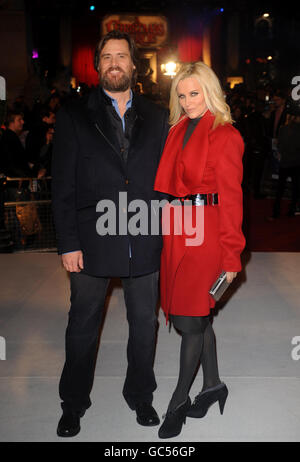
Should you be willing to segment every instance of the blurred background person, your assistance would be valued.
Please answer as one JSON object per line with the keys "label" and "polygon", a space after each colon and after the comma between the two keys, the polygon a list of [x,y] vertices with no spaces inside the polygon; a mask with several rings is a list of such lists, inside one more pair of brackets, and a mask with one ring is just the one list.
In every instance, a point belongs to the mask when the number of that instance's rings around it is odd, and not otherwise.
{"label": "blurred background person", "polygon": [[0,157],[1,171],[10,177],[26,177],[31,176],[31,172],[25,150],[20,138],[23,130],[24,122],[23,114],[15,110],[8,110],[5,124],[6,128],[3,132],[0,142]]}
{"label": "blurred background person", "polygon": [[43,106],[39,112],[38,118],[35,124],[28,134],[26,138],[26,155],[32,169],[33,176],[37,176],[39,172],[40,166],[40,156],[41,150],[45,143],[45,138],[49,127],[53,128],[55,121],[55,113],[50,109],[46,106]]}
{"label": "blurred background person", "polygon": [[273,213],[270,219],[277,219],[280,215],[280,207],[282,198],[285,190],[288,177],[290,177],[292,181],[292,194],[291,201],[288,213],[289,216],[294,216],[296,211],[297,205],[299,198],[300,165],[300,107],[293,105],[288,110],[286,124],[280,128],[278,138],[279,168],[279,176],[275,200],[273,208]]}

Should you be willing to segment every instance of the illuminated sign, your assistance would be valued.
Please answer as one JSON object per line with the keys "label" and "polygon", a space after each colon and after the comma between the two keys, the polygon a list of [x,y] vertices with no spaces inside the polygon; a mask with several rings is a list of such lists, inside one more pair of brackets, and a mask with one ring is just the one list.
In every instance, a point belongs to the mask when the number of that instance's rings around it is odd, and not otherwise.
{"label": "illuminated sign", "polygon": [[102,34],[104,35],[113,30],[118,30],[127,33],[133,37],[138,47],[146,48],[150,48],[162,46],[166,42],[168,29],[166,17],[160,16],[147,16],[149,15],[142,16],[131,14],[111,15],[105,17],[102,22]]}

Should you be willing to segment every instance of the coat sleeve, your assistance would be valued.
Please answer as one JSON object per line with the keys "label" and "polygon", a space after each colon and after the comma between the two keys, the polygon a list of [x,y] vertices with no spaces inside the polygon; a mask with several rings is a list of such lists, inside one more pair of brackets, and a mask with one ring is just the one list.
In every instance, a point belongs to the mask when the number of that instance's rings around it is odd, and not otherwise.
{"label": "coat sleeve", "polygon": [[78,145],[76,133],[71,116],[65,108],[61,108],[57,114],[53,147],[52,170],[52,203],[58,250],[58,254],[79,250],[81,249],[78,233],[76,214],[76,164]]}
{"label": "coat sleeve", "polygon": [[243,209],[243,195],[241,186],[243,173],[242,157],[244,150],[244,144],[240,135],[236,130],[232,129],[228,135],[222,148],[216,164],[216,176],[219,198],[220,222],[220,242],[222,249],[222,270],[230,272],[237,272],[241,270],[240,254],[245,246],[245,239],[242,231]]}
{"label": "coat sleeve", "polygon": [[[169,123],[168,122],[169,115],[167,111],[164,112],[164,117],[162,127],[161,143],[159,160],[161,159],[166,141],[167,139],[170,127]],[[160,201],[165,199],[168,200],[170,196],[169,194],[161,192],[157,192]]]}

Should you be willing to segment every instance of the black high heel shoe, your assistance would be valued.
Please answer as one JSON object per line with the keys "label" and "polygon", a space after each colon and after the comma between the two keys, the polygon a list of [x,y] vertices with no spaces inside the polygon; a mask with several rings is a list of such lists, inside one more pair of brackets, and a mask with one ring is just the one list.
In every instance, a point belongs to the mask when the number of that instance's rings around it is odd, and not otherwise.
{"label": "black high heel shoe", "polygon": [[173,410],[168,410],[165,416],[165,419],[159,430],[158,435],[161,438],[169,438],[177,436],[181,431],[183,424],[185,424],[187,412],[191,405],[191,401],[189,396],[186,401],[182,404],[178,406]]}
{"label": "black high heel shoe", "polygon": [[189,417],[197,418],[201,418],[205,416],[208,410],[211,405],[218,401],[219,403],[219,407],[221,415],[223,414],[225,404],[228,394],[228,390],[225,384],[222,383],[214,387],[209,388],[200,393],[196,396],[194,401],[192,405],[188,411],[186,415]]}

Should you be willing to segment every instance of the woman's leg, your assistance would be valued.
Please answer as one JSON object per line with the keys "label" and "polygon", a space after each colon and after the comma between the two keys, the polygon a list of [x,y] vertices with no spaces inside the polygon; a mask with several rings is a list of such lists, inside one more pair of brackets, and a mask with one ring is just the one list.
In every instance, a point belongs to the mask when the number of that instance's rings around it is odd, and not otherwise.
{"label": "woman's leg", "polygon": [[[172,396],[169,406],[169,410],[173,410],[187,400],[189,391],[195,372],[200,360],[204,341],[204,333],[209,323],[209,316],[198,318],[194,320],[195,325],[191,331],[192,332],[185,332],[181,331],[182,336],[180,356],[180,367],[178,380],[176,388]],[[181,317],[172,316],[174,326],[180,331],[182,327],[180,320]],[[193,324],[193,317],[185,317],[190,319]]]}
{"label": "woman's leg", "polygon": [[217,357],[216,352],[215,337],[211,322],[209,321],[204,333],[203,345],[201,357],[200,361],[202,366],[203,374],[203,384],[202,391],[208,388],[214,387],[221,383],[218,370]]}

